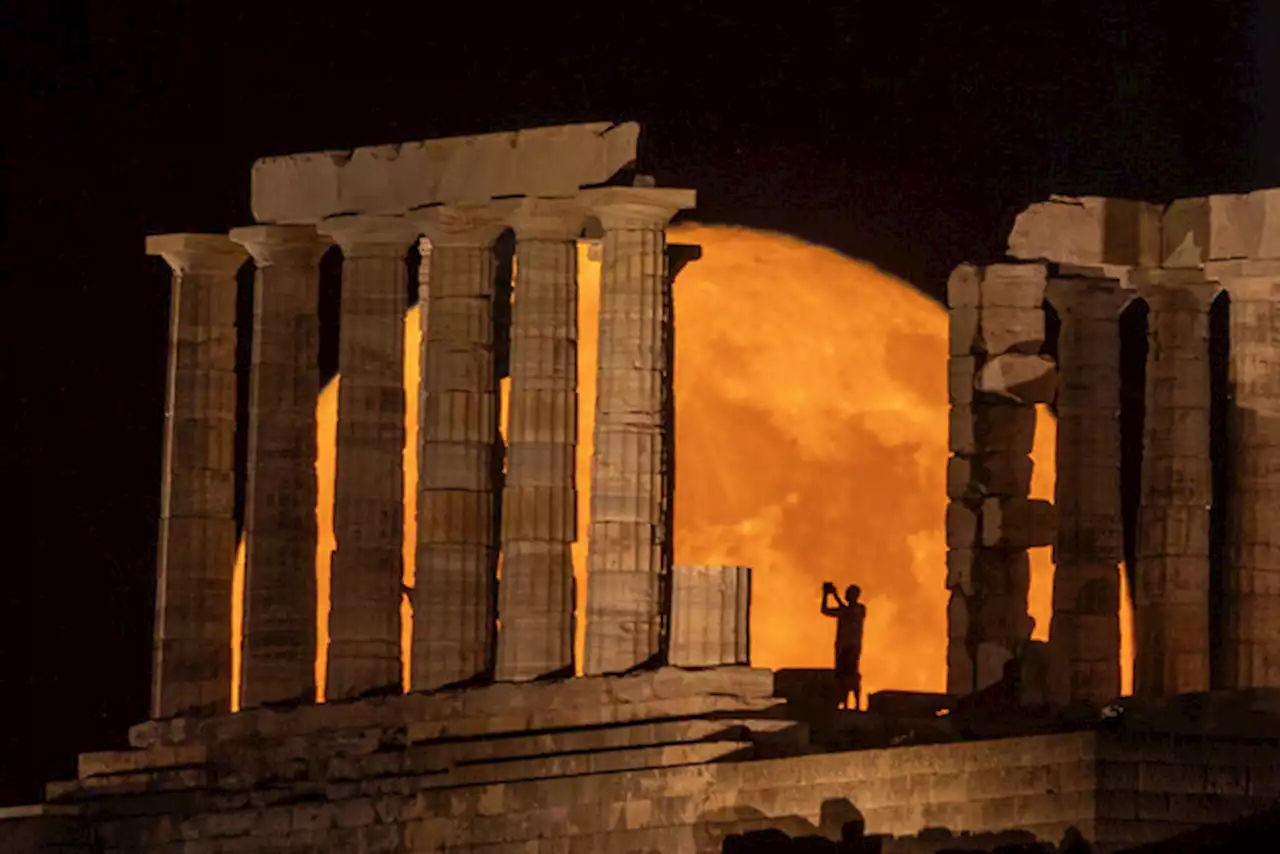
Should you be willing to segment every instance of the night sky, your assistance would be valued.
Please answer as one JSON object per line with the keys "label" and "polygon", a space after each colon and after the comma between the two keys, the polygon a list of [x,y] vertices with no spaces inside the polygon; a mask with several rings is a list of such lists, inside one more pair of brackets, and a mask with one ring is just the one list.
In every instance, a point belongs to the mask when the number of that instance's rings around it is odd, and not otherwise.
{"label": "night sky", "polygon": [[1280,3],[1222,3],[1181,17],[1150,2],[1041,2],[985,19],[938,4],[845,2],[840,12],[806,13],[769,3],[767,16],[704,14],[701,4],[580,5],[570,17],[508,11],[506,4],[287,4],[90,4],[24,0],[5,4],[1,59],[3,210],[0,460],[6,547],[0,567],[0,804],[36,799],[41,781],[73,775],[76,752],[123,746],[126,728],[147,716],[169,281],[166,265],[142,252],[144,234],[213,231],[250,223],[248,172],[255,157],[569,122],[636,119],[643,124],[642,165],[659,183],[699,189],[697,220],[777,229],[865,258],[939,296],[954,264],[997,260],[1015,212],[1053,192],[1153,199],[1280,186]]}

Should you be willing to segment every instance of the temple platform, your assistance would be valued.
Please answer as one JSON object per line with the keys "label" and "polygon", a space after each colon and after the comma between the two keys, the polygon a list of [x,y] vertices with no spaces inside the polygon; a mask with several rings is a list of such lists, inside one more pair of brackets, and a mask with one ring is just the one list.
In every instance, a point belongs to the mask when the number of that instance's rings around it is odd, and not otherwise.
{"label": "temple platform", "polygon": [[[695,671],[667,668],[637,675],[479,688],[141,724],[130,733],[135,750],[82,754],[77,779],[49,784],[45,805],[0,811],[0,850],[212,854],[239,852],[649,852],[711,854],[773,839],[806,837],[829,850],[908,851],[985,850],[1008,843],[1055,851],[1064,840],[1111,852],[1261,812],[1280,803],[1280,691],[1198,695],[1127,707],[1087,730],[971,740],[936,729],[931,743],[836,751],[811,741],[808,724],[790,718],[768,670],[732,667]],[[848,713],[853,731],[875,731],[882,713]],[[928,701],[905,701],[927,711]]]}

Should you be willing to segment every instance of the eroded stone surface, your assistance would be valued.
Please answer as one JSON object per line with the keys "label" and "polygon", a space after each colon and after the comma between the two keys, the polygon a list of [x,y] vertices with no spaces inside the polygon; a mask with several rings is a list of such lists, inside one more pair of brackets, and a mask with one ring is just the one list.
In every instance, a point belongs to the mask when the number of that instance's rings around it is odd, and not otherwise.
{"label": "eroded stone surface", "polygon": [[402,581],[404,404],[403,375],[403,322],[408,290],[406,257],[417,239],[418,227],[400,218],[352,216],[327,220],[319,229],[338,243],[343,252],[337,436],[333,526],[336,545],[331,564],[330,638],[326,695],[331,698],[355,697],[370,691],[400,688],[400,597]]}
{"label": "eroded stone surface", "polygon": [[1280,276],[1224,279],[1230,299],[1231,384],[1234,399],[1228,421],[1232,493],[1228,502],[1224,608],[1226,612],[1222,686],[1232,688],[1280,687],[1280,553],[1277,529],[1280,518],[1280,371]]}
{"label": "eroded stone surface", "polygon": [[421,367],[417,551],[411,680],[414,690],[430,690],[492,674],[496,625],[494,619],[498,536],[494,523],[494,479],[502,460],[494,454],[499,435],[494,347],[495,241],[503,230],[510,205],[434,208],[417,217],[431,244],[429,281],[422,295],[424,304]]}
{"label": "eroded stone surface", "polygon": [[1161,251],[1160,206],[1145,202],[1097,197],[1072,197],[1054,195],[1046,202],[1033,204],[1017,216],[1008,243],[1008,254],[1015,258],[1081,265],[1118,264],[1133,266],[1154,266],[1159,264]]}
{"label": "eroded stone surface", "polygon": [[1208,690],[1209,686],[1209,508],[1213,497],[1209,445],[1208,307],[1217,289],[1209,284],[1189,284],[1179,280],[1166,284],[1154,280],[1141,290],[1149,306],[1143,465],[1135,591],[1135,694],[1159,695]]}
{"label": "eroded stone surface", "polygon": [[517,238],[517,266],[511,336],[507,474],[503,496],[502,541],[503,563],[499,598],[498,679],[526,680],[572,671],[575,595],[571,548],[577,537],[576,457],[578,402],[577,388],[578,326],[577,275],[577,239],[586,211],[571,201],[525,203],[513,219]]}
{"label": "eroded stone surface", "polygon": [[1121,384],[1119,315],[1128,297],[1114,279],[1052,279],[1046,296],[1060,318],[1058,349],[1060,377],[1056,455],[1060,462],[1054,488],[1059,525],[1054,543],[1053,615],[1050,630],[1050,697],[1060,706],[1080,699],[1102,704],[1120,695],[1119,563],[1124,559],[1120,483],[1121,451],[1120,420]]}
{"label": "eroded stone surface", "polygon": [[665,471],[669,424],[670,343],[667,319],[671,283],[666,266],[665,225],[678,210],[694,206],[693,191],[640,188],[604,188],[583,193],[583,199],[605,227],[599,318],[599,346],[590,529],[588,543],[588,604],[585,672],[593,674],[624,672],[642,664],[657,661],[662,656],[664,595],[669,569],[670,519],[665,509],[667,482]]}
{"label": "eroded stone surface", "polygon": [[742,566],[675,566],[672,571],[672,589],[670,663],[678,667],[714,667],[728,665],[748,665],[750,661],[749,641],[751,568]]}
{"label": "eroded stone surface", "polygon": [[316,399],[319,393],[319,261],[330,244],[308,226],[262,226],[232,230],[230,237],[248,249],[257,263],[251,377],[245,527],[245,597],[241,705],[314,699],[316,639]]}
{"label": "eroded stone surface", "polygon": [[506,196],[572,197],[583,186],[601,184],[635,161],[640,126],[633,122],[617,124],[598,122],[356,148],[352,150],[321,152],[262,158],[254,163],[251,178],[252,210],[256,221],[272,223],[314,223],[331,216],[350,213],[395,214],[433,204],[475,204]]}
{"label": "eroded stone surface", "polygon": [[947,487],[946,540],[948,549],[946,586],[952,591],[948,612],[948,692],[963,695],[1001,680],[1005,666],[1031,635],[1026,599],[1029,582],[1025,549],[1051,542],[1055,517],[1052,507],[1028,500],[1037,404],[1054,400],[1058,375],[1052,360],[1039,354],[1045,334],[1044,302],[1048,268],[1042,263],[978,266],[960,264],[947,283],[950,315],[949,397],[951,401]]}
{"label": "eroded stone surface", "polygon": [[199,709],[217,713],[230,707],[231,587],[235,548],[234,493],[235,470],[234,445],[236,415],[236,272],[249,255],[224,235],[171,234],[147,237],[147,254],[162,256],[173,270],[153,660],[151,714],[159,719]]}

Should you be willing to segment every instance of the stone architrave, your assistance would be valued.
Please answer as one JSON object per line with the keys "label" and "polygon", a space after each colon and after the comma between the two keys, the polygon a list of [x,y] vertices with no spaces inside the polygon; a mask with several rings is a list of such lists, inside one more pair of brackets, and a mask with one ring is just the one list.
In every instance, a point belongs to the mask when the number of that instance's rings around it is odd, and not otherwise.
{"label": "stone architrave", "polygon": [[422,337],[416,578],[412,599],[414,617],[410,680],[414,691],[437,689],[490,675],[494,662],[497,537],[494,522],[495,444],[499,438],[494,349],[495,240],[506,227],[506,219],[515,203],[501,202],[483,206],[426,208],[413,216],[431,244],[429,281]]}
{"label": "stone architrave", "polygon": [[234,512],[236,389],[236,273],[249,255],[224,235],[171,234],[147,237],[146,254],[163,256],[173,272],[166,401],[153,658],[151,717],[161,719],[183,714],[227,712],[231,697],[231,595],[236,543]]}
{"label": "stone architrave", "polygon": [[331,699],[351,698],[370,693],[393,692],[401,689],[400,608],[403,568],[403,457],[405,429],[403,317],[407,306],[408,278],[406,258],[420,231],[417,226],[399,217],[353,216],[325,220],[318,228],[342,247],[343,255],[334,523],[336,546],[332,557],[327,696]]}
{"label": "stone architrave", "polygon": [[1050,279],[1046,297],[1059,316],[1057,424],[1055,505],[1058,511],[1058,533],[1054,544],[1053,609],[1050,630],[1050,698],[1059,707],[1075,701],[1107,702],[1120,695],[1119,563],[1124,559],[1120,483],[1121,441],[1119,416],[1121,395],[1119,314],[1129,297],[1115,280],[1103,278]]}
{"label": "stone architrave", "polygon": [[665,255],[665,225],[677,211],[694,207],[696,194],[691,190],[644,187],[608,187],[584,191],[580,197],[599,219],[604,229],[599,324],[599,345],[590,527],[588,538],[588,575],[585,673],[594,675],[624,672],[661,661],[664,651],[669,578],[667,559],[670,538],[663,500],[667,481],[662,469],[668,429],[665,384],[670,382],[665,322],[670,282]]}
{"label": "stone architrave", "polygon": [[572,199],[529,199],[522,202],[510,221],[516,232],[516,277],[511,327],[510,388],[507,440],[508,459],[502,509],[502,549],[496,679],[523,681],[554,675],[572,675],[575,595],[571,549],[577,533],[575,462],[577,435],[577,236],[581,233],[586,212]]}
{"label": "stone architrave", "polygon": [[743,566],[717,566],[675,566],[672,570],[672,602],[670,664],[679,667],[709,667],[750,664],[749,630],[751,579],[751,568]]}
{"label": "stone architrave", "polygon": [[1276,262],[1273,275],[1222,279],[1230,298],[1230,382],[1234,396],[1229,418],[1230,480],[1232,486],[1227,513],[1228,528],[1224,572],[1224,623],[1223,689],[1280,688],[1280,262]]}
{"label": "stone architrave", "polygon": [[1149,307],[1144,440],[1134,600],[1136,662],[1134,689],[1136,695],[1160,696],[1209,690],[1209,510],[1212,500],[1212,478],[1209,448],[1210,384],[1208,341],[1208,309],[1218,286],[1204,282],[1203,274],[1149,271],[1138,285]]}
{"label": "stone architrave", "polygon": [[256,262],[253,345],[250,386],[245,535],[246,563],[241,707],[314,698],[316,641],[316,401],[319,391],[318,351],[319,260],[331,243],[309,226],[256,226],[231,230],[231,239],[247,248]]}
{"label": "stone architrave", "polygon": [[436,205],[486,205],[489,200],[517,197],[564,197],[574,195],[580,187],[601,185],[635,162],[640,128],[636,122],[595,122],[361,147],[344,151],[325,151],[262,158],[254,162],[251,175],[251,206],[257,222],[310,223],[341,214],[397,214]]}

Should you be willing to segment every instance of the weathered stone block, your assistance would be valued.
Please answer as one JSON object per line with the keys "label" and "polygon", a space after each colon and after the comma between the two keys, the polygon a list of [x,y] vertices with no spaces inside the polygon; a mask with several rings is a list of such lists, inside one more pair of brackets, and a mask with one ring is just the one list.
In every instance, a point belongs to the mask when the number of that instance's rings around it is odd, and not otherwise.
{"label": "weathered stone block", "polygon": [[982,273],[981,269],[971,264],[965,263],[956,267],[948,279],[947,290],[947,303],[952,310],[963,307],[976,308],[980,305],[981,297],[981,281]]}
{"label": "weathered stone block", "polygon": [[982,528],[982,545],[989,547],[1005,547],[1030,548],[1053,545],[1057,530],[1057,510],[1051,503],[1041,500],[991,497],[985,500],[981,510]]}
{"label": "weathered stone block", "polygon": [[976,499],[991,495],[1012,496],[1025,496],[1029,492],[1033,468],[1033,463],[1030,457],[998,452],[971,456],[954,456],[949,459],[947,471],[947,496],[952,499]]}
{"label": "weathered stone block", "polygon": [[1008,254],[1017,258],[1078,265],[1115,264],[1133,266],[1157,266],[1160,262],[1160,206],[1144,202],[1100,197],[1075,197],[1052,195],[1049,201],[1033,204],[1017,216],[1008,243]]}
{"label": "weathered stone block", "polygon": [[980,335],[983,352],[994,355],[1009,352],[1036,354],[1041,349],[1045,335],[1045,319],[1043,310],[1039,307],[1033,308],[995,306],[982,308],[980,318]]}
{"label": "weathered stone block", "polygon": [[596,123],[558,126],[334,151],[261,158],[254,163],[251,175],[251,205],[258,222],[306,223],[342,213],[396,213],[440,202],[453,205],[485,202],[495,197],[517,195],[553,197],[573,196],[581,186],[603,183],[635,159],[639,125],[633,122],[620,124]]}
{"label": "weathered stone block", "polygon": [[1047,281],[1047,267],[1043,264],[992,264],[983,269],[980,288],[982,309],[1005,308],[1042,309]]}
{"label": "weathered stone block", "polygon": [[708,667],[751,663],[748,644],[751,574],[750,567],[732,566],[677,566],[672,569],[672,607],[669,661],[675,667]]}
{"label": "weathered stone block", "polygon": [[978,308],[969,306],[960,306],[949,310],[949,355],[953,358],[960,356],[966,356],[983,351],[984,346],[980,334],[980,313]]}
{"label": "weathered stone block", "polygon": [[975,378],[977,371],[977,360],[972,356],[952,356],[948,362],[948,390],[949,400],[953,403],[970,403],[973,399]]}
{"label": "weathered stone block", "polygon": [[949,445],[954,454],[973,455],[979,453],[1001,451],[1023,456],[1030,455],[1034,443],[1036,412],[1033,407],[1010,404],[976,403],[972,405],[954,405],[950,410]]}
{"label": "weathered stone block", "polygon": [[953,501],[947,505],[946,516],[946,540],[949,548],[957,549],[972,548],[978,543],[981,521],[980,513],[973,508],[961,502]]}
{"label": "weathered stone block", "polygon": [[1057,390],[1057,371],[1053,360],[1046,356],[1006,353],[987,360],[978,373],[974,381],[976,391],[1025,404],[1052,403]]}
{"label": "weathered stone block", "polygon": [[1192,268],[1202,266],[1209,257],[1209,198],[1201,197],[1174,200],[1166,209],[1162,218],[1162,266],[1173,268]]}

